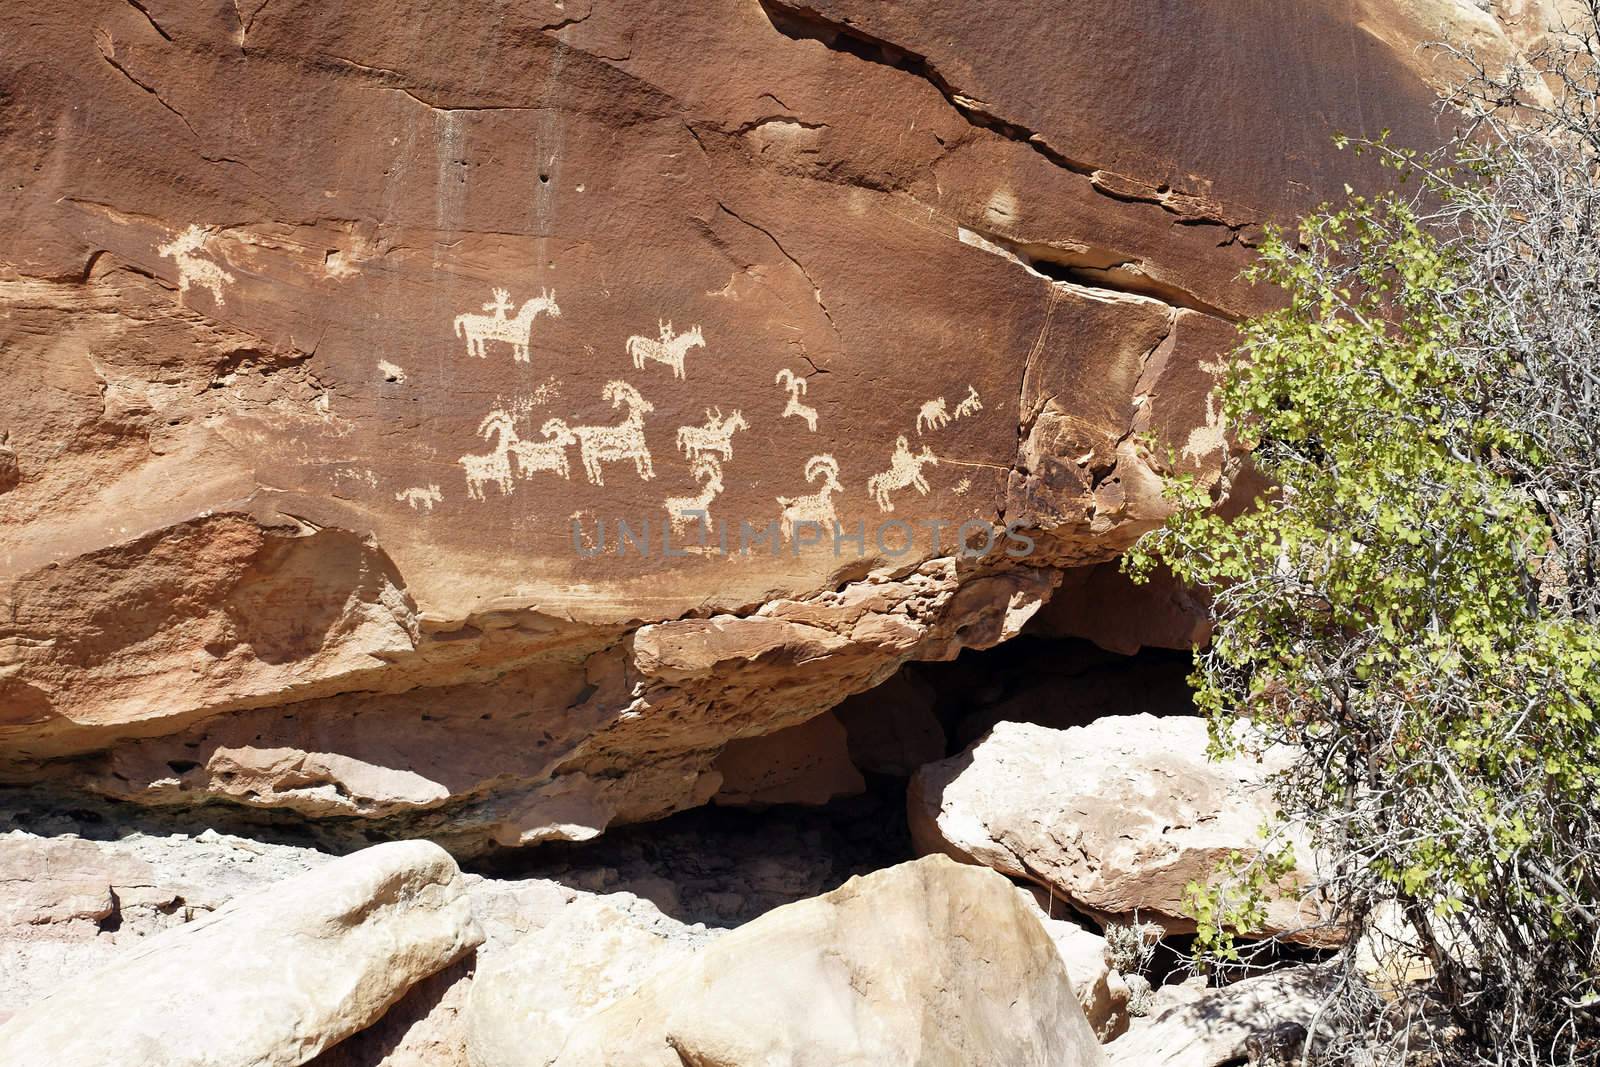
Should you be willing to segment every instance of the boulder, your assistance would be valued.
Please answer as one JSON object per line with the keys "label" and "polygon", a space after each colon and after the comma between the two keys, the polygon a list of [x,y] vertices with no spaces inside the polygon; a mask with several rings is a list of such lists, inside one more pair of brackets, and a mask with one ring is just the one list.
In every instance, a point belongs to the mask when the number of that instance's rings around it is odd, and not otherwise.
{"label": "boulder", "polygon": [[1159,1014],[1138,1022],[1126,1035],[1105,1046],[1110,1067],[1217,1067],[1242,1061],[1252,1040],[1275,1035],[1310,1022],[1325,994],[1325,978],[1311,967],[1295,967],[1242,980],[1193,996]]}
{"label": "boulder", "polygon": [[575,899],[549,924],[493,954],[479,969],[472,982],[465,1009],[468,1061],[472,1067],[547,1067],[558,1057],[570,1034],[584,1019],[636,989],[655,974],[683,966],[693,951],[716,935],[666,918],[649,903],[627,893]]}
{"label": "boulder", "polygon": [[[1249,759],[1209,760],[1206,722],[1196,717],[1108,716],[1087,726],[1056,730],[1031,724],[1003,722],[963,754],[920,769],[908,791],[908,811],[913,839],[923,853],[941,852],[1040,884],[1078,910],[1105,921],[1155,920],[1170,933],[1195,929],[1184,898],[1190,882],[1210,883],[1230,853],[1252,854],[1275,809],[1262,781],[1267,769]],[[1270,902],[1266,927],[1249,935],[1281,934],[1321,942],[1327,937],[1312,906],[1295,898],[1303,877],[1297,873]]]}
{"label": "boulder", "polygon": [[1106,939],[1069,920],[1047,917],[1035,904],[1032,894],[1024,893],[1056,947],[1090,1027],[1101,1042],[1110,1041],[1126,1031],[1129,1021],[1128,1007],[1129,991],[1121,976],[1107,959]]}
{"label": "boulder", "polygon": [[561,1067],[679,1067],[683,1064],[764,1064],[773,1067],[840,1067],[911,1063],[932,1067],[1096,1067],[1104,1061],[1059,956],[1033,911],[1006,880],[988,872],[932,857],[858,878],[821,897],[786,906],[748,923],[578,1025],[555,1063]]}
{"label": "boulder", "polygon": [[224,1064],[294,1067],[376,1020],[412,986],[460,958],[481,940],[456,863],[440,847],[422,841],[379,845],[228,902],[211,915],[163,932],[119,954],[114,961],[21,1010],[0,1028],[0,1062],[69,1064],[75,1067],[137,1063],[151,1067],[213,1067]]}

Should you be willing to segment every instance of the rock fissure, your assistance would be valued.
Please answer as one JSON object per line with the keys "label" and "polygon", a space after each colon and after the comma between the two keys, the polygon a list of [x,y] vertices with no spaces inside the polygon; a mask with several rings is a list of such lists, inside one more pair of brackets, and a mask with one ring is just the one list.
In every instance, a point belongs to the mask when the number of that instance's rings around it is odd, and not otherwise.
{"label": "rock fissure", "polygon": [[964,94],[946,78],[926,56],[870,34],[853,25],[828,18],[816,10],[788,0],[758,0],[775,29],[794,40],[816,40],[831,49],[920,78],[935,88],[958,115],[971,125],[1028,147],[1057,167],[1087,179],[1096,193],[1114,200],[1153,204],[1178,217],[1179,224],[1217,226],[1231,231],[1230,244],[1255,220],[1229,220],[1198,198],[1162,186],[1154,189],[1138,181],[1075,158],[1050,143],[1042,134],[997,115],[993,105]]}

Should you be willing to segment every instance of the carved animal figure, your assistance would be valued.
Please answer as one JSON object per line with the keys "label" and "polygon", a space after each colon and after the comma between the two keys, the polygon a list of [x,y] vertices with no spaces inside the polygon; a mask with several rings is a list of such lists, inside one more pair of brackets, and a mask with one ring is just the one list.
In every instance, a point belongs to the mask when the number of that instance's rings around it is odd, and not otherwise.
{"label": "carved animal figure", "polygon": [[630,336],[626,343],[626,350],[632,358],[634,368],[642,370],[647,360],[665,364],[672,368],[676,378],[685,379],[685,357],[690,348],[701,347],[705,344],[700,325],[695,325],[683,334],[675,334],[671,322],[662,323],[658,320],[659,339],[653,339],[640,335]]}
{"label": "carved animal figure", "polygon": [[615,408],[626,406],[628,411],[623,422],[615,426],[579,426],[571,430],[578,440],[586,475],[592,484],[603,487],[602,463],[631,459],[641,480],[650,481],[654,476],[652,460],[643,432],[643,416],[655,409],[628,383],[618,379],[607,383],[602,395]]}
{"label": "carved animal figure", "polygon": [[721,462],[713,454],[696,457],[691,466],[692,475],[701,485],[700,494],[692,497],[669,497],[664,501],[673,533],[681,534],[695,521],[701,521],[708,536],[712,527],[709,511],[710,504],[723,490]]}
{"label": "carved animal figure", "polygon": [[691,461],[704,453],[717,452],[723,460],[732,460],[731,438],[739,429],[749,429],[748,424],[738,409],[725,418],[718,407],[714,414],[709,408],[706,412],[706,422],[704,426],[684,426],[679,429],[677,435],[677,446]]}
{"label": "carved animal figure", "polygon": [[923,432],[925,426],[930,429],[940,429],[947,425],[951,420],[950,416],[947,411],[945,398],[941,396],[922,404],[919,410],[916,423],[916,432],[920,436]]}
{"label": "carved animal figure", "polygon": [[518,438],[511,415],[497,409],[485,416],[476,432],[487,441],[492,437],[496,439],[495,449],[487,454],[470,454],[460,457],[458,461],[465,471],[469,498],[479,500],[485,500],[483,487],[491,482],[497,485],[503,495],[511,493],[514,487],[509,456],[510,449],[517,443]]}
{"label": "carved animal figure", "polygon": [[432,484],[425,487],[412,487],[396,493],[395,499],[406,503],[415,510],[420,508],[431,512],[435,504],[443,499],[438,485]]}
{"label": "carved animal figure", "polygon": [[562,419],[552,418],[544,423],[540,432],[546,437],[545,441],[516,440],[510,448],[515,459],[517,474],[521,477],[527,477],[538,471],[552,471],[567,480],[570,476],[570,469],[565,450],[577,441],[575,434]]}
{"label": "carved animal figure", "polygon": [[974,387],[969,384],[969,393],[957,406],[954,413],[954,418],[959,419],[973,415],[982,410],[983,406]]}
{"label": "carved animal figure", "polygon": [[777,373],[775,382],[784,386],[790,395],[781,417],[795,416],[804,419],[810,431],[815,432],[818,414],[815,409],[801,402],[799,398],[806,393],[808,386],[807,378],[796,376],[790,369],[784,368]]}
{"label": "carved animal figure", "polygon": [[907,438],[902,435],[897,437],[890,469],[870,477],[867,483],[868,490],[874,497],[881,511],[890,512],[895,509],[889,494],[893,491],[909,487],[915,488],[920,495],[927,495],[930,487],[920,471],[924,465],[937,465],[937,459],[926,445],[917,455],[911,452]]}
{"label": "carved animal figure", "polygon": [[784,539],[792,541],[797,525],[803,522],[816,522],[823,530],[831,530],[838,517],[832,498],[833,494],[842,492],[843,488],[838,479],[839,471],[838,463],[832,455],[821,454],[810,457],[805,467],[806,481],[815,484],[820,477],[822,484],[815,493],[797,497],[778,497],[777,500],[783,510],[780,524],[781,534]]}
{"label": "carved animal figure", "polygon": [[541,289],[541,295],[524,303],[514,319],[505,317],[511,305],[508,289],[493,289],[494,301],[483,305],[483,310],[492,313],[488,315],[469,313],[458,315],[454,321],[455,335],[466,338],[468,355],[484,358],[486,341],[499,341],[512,345],[514,361],[530,362],[529,347],[533,319],[542,312],[558,319],[561,314],[553,292]]}
{"label": "carved animal figure", "polygon": [[214,262],[195,255],[203,250],[205,241],[210,236],[209,231],[198,225],[191,225],[171,242],[157,247],[157,254],[164,258],[173,258],[178,271],[179,303],[183,304],[185,296],[190,288],[196,286],[207,289],[219,307],[225,304],[222,286],[234,282],[234,277]]}

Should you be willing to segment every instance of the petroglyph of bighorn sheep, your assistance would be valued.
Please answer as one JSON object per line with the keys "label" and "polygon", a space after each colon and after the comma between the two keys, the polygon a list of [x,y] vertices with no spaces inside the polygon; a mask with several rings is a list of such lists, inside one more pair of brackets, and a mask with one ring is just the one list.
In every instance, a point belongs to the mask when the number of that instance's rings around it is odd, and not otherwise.
{"label": "petroglyph of bighorn sheep", "polygon": [[632,358],[634,368],[643,370],[646,360],[661,363],[671,367],[677,379],[685,378],[685,360],[688,349],[705,345],[701,328],[698,324],[682,334],[675,334],[671,322],[662,323],[658,320],[659,339],[653,339],[640,335],[630,336],[626,343],[626,350]]}
{"label": "petroglyph of bighorn sheep", "polygon": [[952,420],[947,410],[945,398],[941,396],[933,400],[928,401],[921,405],[916,422],[916,431],[919,436],[923,433],[924,428],[933,429],[941,429]]}
{"label": "petroglyph of bighorn sheep", "polygon": [[926,445],[917,455],[911,452],[907,438],[901,434],[897,438],[889,470],[871,476],[867,483],[868,490],[875,499],[881,511],[890,512],[895,509],[889,494],[893,491],[909,487],[915,488],[920,495],[926,495],[929,491],[929,486],[921,471],[924,465],[937,465],[937,459]]}
{"label": "petroglyph of bighorn sheep", "polygon": [[799,398],[807,392],[808,381],[805,377],[797,376],[789,369],[783,368],[776,374],[775,382],[782,385],[790,395],[781,417],[797,416],[805,421],[810,431],[816,432],[818,414],[815,409],[801,402]]}
{"label": "petroglyph of bighorn sheep", "polygon": [[561,314],[553,292],[541,289],[541,295],[526,301],[513,319],[506,316],[511,306],[509,290],[498,288],[493,290],[494,300],[482,306],[488,315],[465,313],[457,316],[454,321],[455,334],[466,339],[468,356],[485,357],[485,342],[500,341],[512,345],[514,361],[530,362],[529,347],[533,319],[542,312],[558,319]]}
{"label": "petroglyph of bighorn sheep", "polygon": [[969,384],[969,391],[967,396],[959,403],[954,412],[954,418],[959,419],[973,415],[982,410],[983,406],[975,387]]}
{"label": "petroglyph of bighorn sheep", "polygon": [[442,501],[442,495],[438,485],[430,484],[425,487],[411,487],[396,493],[395,500],[407,503],[414,510],[424,510],[431,511],[436,503]]}
{"label": "petroglyph of bighorn sheep", "polygon": [[483,487],[490,482],[496,483],[502,494],[511,494],[514,485],[509,457],[510,449],[518,440],[512,416],[503,410],[492,410],[481,422],[476,433],[486,440],[495,437],[495,448],[488,454],[465,454],[457,460],[465,472],[469,498],[483,501],[485,497]]}
{"label": "petroglyph of bighorn sheep", "polygon": [[570,469],[565,450],[577,441],[575,434],[562,419],[552,418],[544,423],[540,431],[547,439],[542,441],[516,440],[511,446],[518,476],[525,478],[536,472],[545,471],[554,472],[564,479],[570,479]]}
{"label": "petroglyph of bighorn sheep", "polygon": [[651,480],[654,476],[652,460],[643,432],[643,416],[654,410],[653,405],[643,399],[634,387],[622,380],[611,380],[604,388],[602,398],[611,402],[613,408],[627,407],[628,411],[623,422],[615,426],[582,426],[571,429],[579,441],[581,455],[588,480],[594,485],[603,486],[602,463],[632,460],[641,480]]}
{"label": "petroglyph of bighorn sheep", "polygon": [[805,474],[807,482],[815,484],[821,478],[821,487],[814,493],[797,497],[777,497],[778,502],[782,508],[781,533],[786,540],[793,540],[796,527],[801,523],[815,523],[825,531],[830,531],[837,520],[837,514],[832,498],[835,493],[843,492],[843,488],[838,479],[839,471],[838,463],[831,454],[819,454],[811,457],[806,463]]}
{"label": "petroglyph of bighorn sheep", "polygon": [[734,433],[750,427],[738,409],[725,418],[718,407],[714,412],[709,408],[706,412],[706,423],[702,426],[681,426],[677,433],[677,446],[689,459],[694,460],[704,453],[718,453],[723,460],[732,460],[731,440]]}
{"label": "petroglyph of bighorn sheep", "polygon": [[181,306],[189,289],[196,286],[207,289],[219,307],[226,305],[222,285],[234,283],[235,278],[216,263],[196,255],[202,251],[211,231],[198,225],[190,225],[185,231],[166,244],[157,247],[157,252],[162,258],[173,258],[178,272],[179,302]]}
{"label": "petroglyph of bighorn sheep", "polygon": [[664,501],[673,533],[681,535],[692,522],[701,521],[708,536],[712,527],[709,511],[710,504],[723,490],[721,461],[715,455],[703,455],[695,458],[691,465],[692,476],[702,485],[698,495],[690,497],[669,497]]}

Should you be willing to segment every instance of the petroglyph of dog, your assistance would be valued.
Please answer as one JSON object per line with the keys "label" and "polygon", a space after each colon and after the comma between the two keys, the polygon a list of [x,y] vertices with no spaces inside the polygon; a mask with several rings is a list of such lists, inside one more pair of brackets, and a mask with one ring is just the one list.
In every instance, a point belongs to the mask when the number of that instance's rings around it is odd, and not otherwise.
{"label": "petroglyph of dog", "polygon": [[436,503],[443,501],[439,486],[435,484],[430,484],[425,487],[411,487],[396,493],[395,500],[407,503],[414,510],[422,510],[431,511]]}

